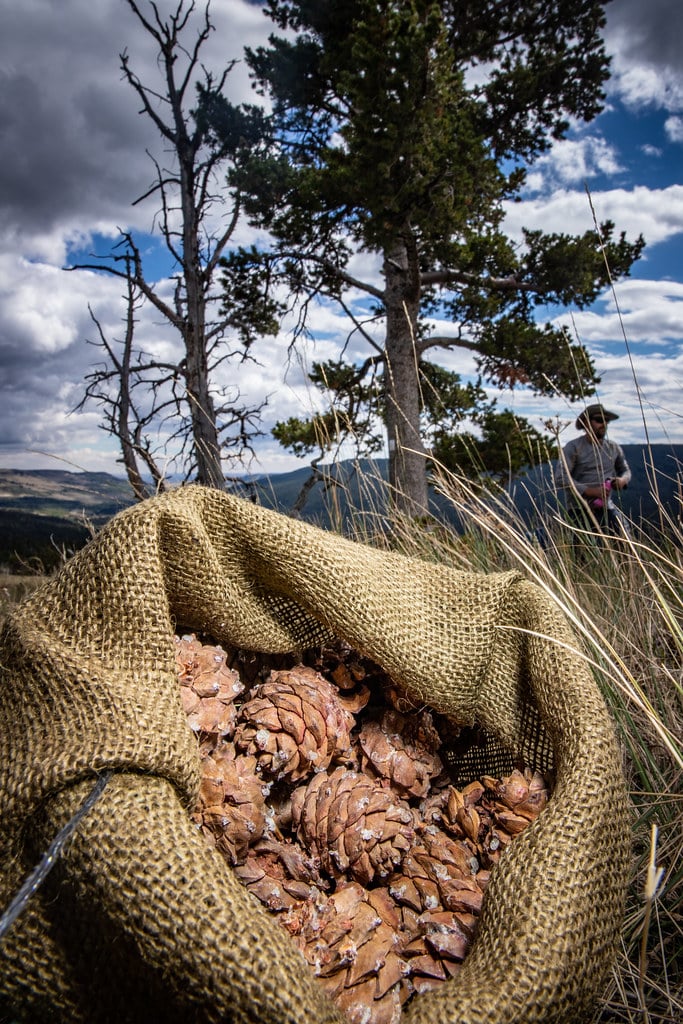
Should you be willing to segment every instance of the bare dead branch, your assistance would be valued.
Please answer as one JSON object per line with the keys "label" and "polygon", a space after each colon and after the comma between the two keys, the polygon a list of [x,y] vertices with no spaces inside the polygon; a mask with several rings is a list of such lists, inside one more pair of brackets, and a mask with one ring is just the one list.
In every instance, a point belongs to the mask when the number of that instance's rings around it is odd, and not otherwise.
{"label": "bare dead branch", "polygon": [[[238,453],[249,448],[249,436],[256,430],[260,407],[242,409],[238,393],[231,403],[213,384],[216,368],[245,360],[246,346],[225,344],[231,318],[222,312],[211,288],[222,256],[238,224],[240,209],[238,194],[221,192],[218,173],[227,156],[221,146],[213,146],[204,125],[185,105],[195,78],[207,92],[220,96],[235,62],[228,62],[217,76],[201,62],[202,50],[214,28],[210,18],[210,2],[206,3],[197,21],[195,36],[186,44],[196,0],[178,0],[169,15],[162,15],[154,0],[145,9],[139,0],[127,0],[128,7],[157,46],[157,63],[164,81],[164,88],[146,85],[131,65],[128,52],[120,53],[121,74],[141,102],[141,111],[169,145],[175,161],[169,171],[151,154],[156,179],[135,203],[157,197],[160,205],[154,222],[173,261],[175,284],[171,301],[145,273],[141,251],[130,231],[120,232],[124,252],[111,254],[105,263],[87,262],[68,268],[105,272],[127,282],[127,334],[122,344],[109,340],[98,325],[98,342],[106,361],[87,377],[84,400],[98,401],[109,429],[119,439],[127,469],[136,458],[158,484],[164,479],[156,462],[152,430],[167,432],[165,446],[190,469],[195,468],[200,483],[223,487],[222,452],[227,446]],[[181,339],[184,355],[177,363],[158,360],[138,350],[133,342],[136,303],[148,302]],[[225,204],[228,195],[233,204],[227,222],[217,235],[206,226],[211,208]]]}

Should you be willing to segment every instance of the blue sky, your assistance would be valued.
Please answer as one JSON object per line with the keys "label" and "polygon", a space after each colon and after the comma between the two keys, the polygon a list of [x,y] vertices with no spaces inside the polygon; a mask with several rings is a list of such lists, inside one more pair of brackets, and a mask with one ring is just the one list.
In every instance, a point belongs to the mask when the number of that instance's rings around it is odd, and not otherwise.
{"label": "blue sky", "polygon": [[[148,81],[156,74],[154,45],[141,35],[124,0],[33,0],[23,3],[1,0],[3,30],[0,51],[0,468],[78,468],[119,473],[116,444],[99,428],[98,410],[72,413],[82,394],[84,377],[97,359],[89,304],[108,333],[120,335],[124,309],[119,282],[103,275],[61,269],[89,252],[107,253],[122,227],[149,243],[148,277],[167,274],[166,260],[152,261],[155,203],[132,204],[154,178],[147,150],[158,157],[161,143],[120,74],[118,53],[128,49],[133,67]],[[532,170],[524,202],[509,209],[508,226],[513,237],[523,226],[556,231],[583,231],[593,227],[587,187],[600,220],[610,218],[633,239],[641,230],[649,244],[629,279],[602,295],[590,311],[546,310],[548,316],[562,318],[590,349],[602,378],[600,400],[621,413],[611,433],[624,443],[645,441],[641,400],[651,441],[683,443],[680,395],[683,382],[683,46],[683,4],[678,0],[616,0],[607,6],[606,42],[614,61],[605,111],[589,126],[575,126],[570,135]],[[259,345],[260,366],[245,366],[239,384],[247,400],[270,395],[253,472],[279,472],[300,464],[267,435],[275,420],[309,414],[317,400],[304,374],[309,363],[338,355],[347,327],[335,310],[321,309],[313,325],[316,339],[287,363],[288,323],[277,338]],[[216,29],[205,55],[215,69],[264,39],[272,27],[257,5],[238,0],[212,0],[211,10]],[[538,425],[554,417],[563,440],[571,436],[578,407],[560,399],[536,399],[521,392],[498,399]],[[157,352],[174,344],[153,316],[141,317],[140,342]],[[245,69],[239,63],[229,78],[229,94],[234,101],[252,99]],[[468,355],[456,353],[445,361],[465,376],[473,370]],[[359,257],[354,268],[360,278],[374,272],[371,262]],[[159,10],[169,13],[176,4],[161,0]]]}

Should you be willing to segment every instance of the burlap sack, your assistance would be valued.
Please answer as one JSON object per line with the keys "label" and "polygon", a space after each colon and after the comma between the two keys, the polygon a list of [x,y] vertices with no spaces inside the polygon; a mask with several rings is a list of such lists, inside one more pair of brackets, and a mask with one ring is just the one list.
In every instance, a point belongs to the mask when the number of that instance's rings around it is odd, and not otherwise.
{"label": "burlap sack", "polygon": [[512,843],[491,878],[475,943],[458,977],[411,1002],[405,1024],[572,1021],[587,1014],[609,971],[620,927],[628,860],[627,804],[619,754],[608,712],[562,615],[542,591],[515,573],[469,574],[360,545],[214,491],[190,486],[124,511],[9,618],[1,640],[0,910],[5,907],[54,835],[91,790],[96,772],[112,767],[116,772],[44,884],[0,946],[0,1017],[35,1022],[264,1022],[316,1024],[341,1020],[284,932],[237,882],[224,862],[191,827],[188,812],[195,800],[200,772],[196,744],[181,708],[172,640],[175,625],[207,632],[226,646],[273,652],[306,649],[333,633],[382,665],[411,698],[465,723],[478,723],[511,750],[526,748],[540,726],[552,749],[557,779],[554,796],[534,824]]}

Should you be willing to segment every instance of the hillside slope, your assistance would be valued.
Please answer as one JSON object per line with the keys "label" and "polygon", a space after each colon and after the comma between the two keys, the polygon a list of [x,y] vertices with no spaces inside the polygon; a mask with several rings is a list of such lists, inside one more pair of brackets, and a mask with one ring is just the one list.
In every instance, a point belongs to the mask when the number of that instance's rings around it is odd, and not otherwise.
{"label": "hillside slope", "polygon": [[[42,471],[0,470],[0,566],[19,573],[33,567],[51,570],[62,558],[85,544],[93,532],[120,510],[134,503],[131,489],[126,480],[109,474],[48,470]],[[387,460],[344,461],[324,468],[329,484],[317,482],[310,492],[301,517],[323,527],[333,526],[352,530],[356,536],[374,532],[385,512]],[[630,487],[618,497],[624,510],[633,521],[656,520],[661,507],[675,519],[680,518],[683,489],[683,445],[623,445],[634,475]],[[289,515],[311,471],[305,467],[288,473],[249,477],[232,492]],[[542,466],[515,481],[508,490],[517,509],[527,521],[536,521],[556,512],[557,505],[552,480],[552,466]],[[434,496],[434,511],[458,529],[461,525],[445,497]]]}
{"label": "hillside slope", "polygon": [[95,530],[134,500],[127,481],[105,473],[72,472],[61,470],[26,470],[0,469],[0,566],[18,572],[52,570],[63,558],[84,545]]}

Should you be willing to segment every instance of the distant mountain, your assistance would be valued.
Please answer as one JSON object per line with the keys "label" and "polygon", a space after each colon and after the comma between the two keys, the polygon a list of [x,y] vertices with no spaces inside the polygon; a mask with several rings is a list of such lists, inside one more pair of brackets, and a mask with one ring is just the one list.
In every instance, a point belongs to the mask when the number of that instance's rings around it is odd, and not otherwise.
{"label": "distant mountain", "polygon": [[[344,462],[323,469],[330,483],[317,483],[310,492],[301,517],[328,527],[332,521],[343,528],[353,521],[355,529],[364,516],[370,528],[385,513],[388,460],[360,460]],[[632,470],[632,483],[615,498],[625,513],[633,522],[656,521],[662,507],[676,520],[683,512],[683,445],[658,444],[652,446],[625,444],[622,448]],[[516,479],[507,490],[518,513],[529,522],[540,520],[557,511],[557,497],[553,482],[554,462],[530,470]],[[289,513],[311,471],[306,468],[289,473],[253,478],[247,485],[239,488],[240,493],[266,506]],[[457,528],[460,524],[458,515],[446,496],[432,495],[432,511]]]}
{"label": "distant mountain", "polygon": [[16,572],[54,568],[63,557],[83,546],[92,535],[91,527],[96,530],[117,512],[133,502],[132,493],[127,481],[105,473],[72,472],[61,470],[26,470],[0,469],[0,564]]}
{"label": "distant mountain", "polygon": [[[344,528],[352,522],[357,526],[362,516],[369,520],[383,515],[386,509],[386,481],[388,477],[388,459],[362,459],[343,461],[319,468],[325,479],[316,481],[308,493],[300,518],[324,527],[334,525]],[[311,468],[305,467],[285,473],[251,477],[230,489],[235,493],[285,514],[291,514],[302,489],[311,478]]]}
{"label": "distant mountain", "polygon": [[0,509],[30,510],[36,514],[53,514],[60,517],[72,514],[80,515],[84,512],[99,519],[110,516],[120,509],[132,503],[132,491],[126,480],[107,473],[87,472],[75,472],[60,470],[26,470],[0,469]]}
{"label": "distant mountain", "polygon": [[[28,564],[52,569],[62,557],[84,545],[95,530],[134,500],[127,481],[109,474],[48,470],[42,471],[0,470],[0,564],[20,573]],[[386,509],[387,460],[348,460],[324,468],[326,480],[314,483],[300,517],[324,528],[353,529],[354,536],[372,535],[380,529]],[[630,519],[656,522],[661,507],[677,522],[682,515],[683,479],[683,445],[623,445],[624,451],[634,474],[630,487],[619,495],[619,502]],[[291,514],[299,493],[311,474],[307,466],[288,473],[246,477],[242,482],[229,488],[234,493],[285,514]],[[533,468],[509,487],[510,497],[521,516],[533,527],[543,523],[558,507],[552,480],[552,465]],[[462,525],[449,500],[435,494],[432,499],[434,512],[458,530]]]}

